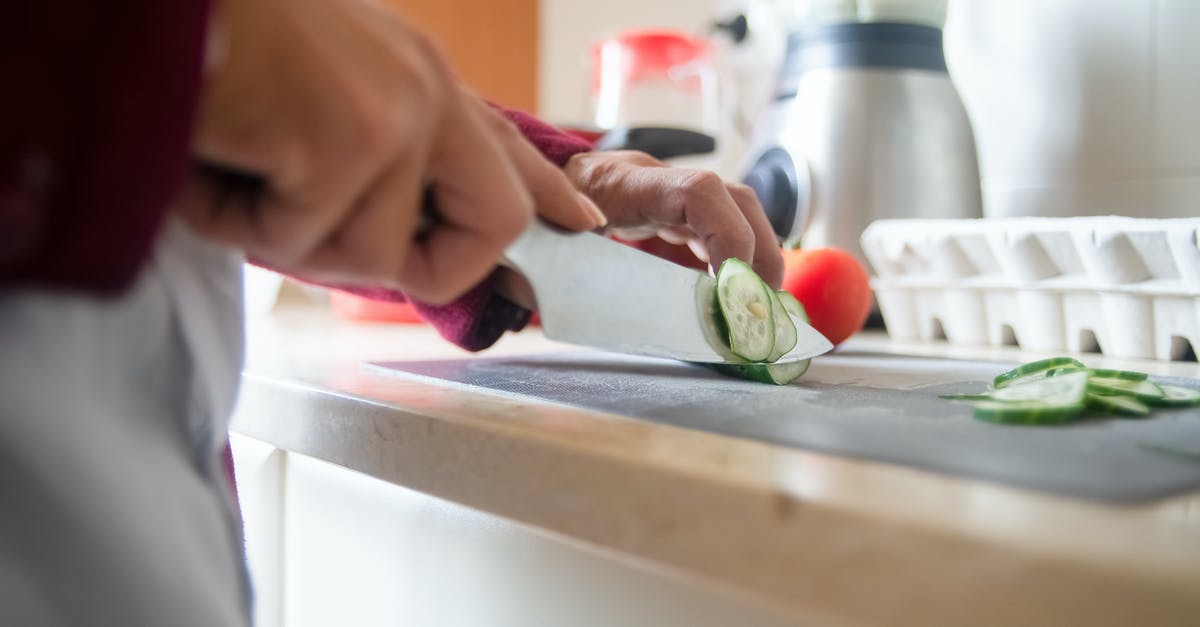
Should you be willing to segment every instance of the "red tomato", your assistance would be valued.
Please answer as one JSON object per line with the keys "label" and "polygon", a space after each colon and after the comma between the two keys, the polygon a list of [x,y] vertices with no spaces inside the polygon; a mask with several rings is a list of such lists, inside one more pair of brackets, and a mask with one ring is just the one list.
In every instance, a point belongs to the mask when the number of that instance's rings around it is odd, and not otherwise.
{"label": "red tomato", "polygon": [[782,287],[796,297],[804,307],[810,319],[810,324],[836,345],[862,329],[871,310],[872,296],[868,274],[861,264],[851,253],[837,248],[827,247],[784,251],[785,272]]}

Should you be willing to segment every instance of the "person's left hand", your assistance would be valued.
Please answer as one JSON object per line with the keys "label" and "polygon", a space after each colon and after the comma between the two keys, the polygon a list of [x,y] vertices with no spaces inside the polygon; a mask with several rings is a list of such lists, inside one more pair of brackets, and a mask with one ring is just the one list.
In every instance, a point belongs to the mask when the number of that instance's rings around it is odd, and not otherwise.
{"label": "person's left hand", "polygon": [[[753,190],[746,185],[725,182],[714,172],[671,167],[645,153],[637,151],[595,151],[575,154],[566,164],[564,172],[575,187],[593,201],[609,220],[605,232],[626,240],[639,240],[656,236],[675,244],[687,244],[700,259],[709,262],[714,270],[727,258],[734,257],[749,262],[762,279],[774,289],[781,288],[784,270],[780,244]],[[504,269],[496,275],[496,289],[505,297],[525,308],[536,309],[536,298],[527,281],[516,271]]]}
{"label": "person's left hand", "polygon": [[780,244],[753,190],[746,185],[726,182],[713,172],[671,167],[645,153],[634,151],[597,151],[575,154],[566,164],[564,172],[574,185],[594,202],[608,218],[608,233],[627,240],[637,240],[656,236],[675,244],[688,244],[700,259],[709,262],[714,270],[726,259],[732,257],[747,261],[773,289],[780,289],[784,268]]}

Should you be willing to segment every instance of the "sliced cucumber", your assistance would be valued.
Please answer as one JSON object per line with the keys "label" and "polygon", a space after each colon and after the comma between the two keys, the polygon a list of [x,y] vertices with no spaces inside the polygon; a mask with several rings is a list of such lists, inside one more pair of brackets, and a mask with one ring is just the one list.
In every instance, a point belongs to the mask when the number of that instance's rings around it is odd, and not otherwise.
{"label": "sliced cucumber", "polygon": [[1159,385],[1164,397],[1150,401],[1150,404],[1165,407],[1184,407],[1200,405],[1200,391],[1171,385]]}
{"label": "sliced cucumber", "polygon": [[978,419],[1007,424],[1049,424],[1065,422],[1078,416],[1084,410],[1088,379],[1086,371],[1080,370],[1009,385],[993,392],[989,400],[974,401],[975,415]]}
{"label": "sliced cucumber", "polygon": [[978,419],[990,422],[1005,424],[1019,424],[1034,425],[1057,424],[1068,422],[1077,418],[1082,411],[1084,405],[1048,406],[1038,401],[1009,402],[993,401],[980,401],[975,403],[974,415]]}
{"label": "sliced cucumber", "polygon": [[1106,395],[1089,392],[1086,399],[1089,407],[1103,412],[1135,416],[1147,416],[1150,412],[1149,406],[1144,402],[1132,397],[1117,395]]}
{"label": "sliced cucumber", "polygon": [[1000,389],[1021,382],[1040,379],[1076,370],[1086,370],[1084,364],[1072,358],[1066,357],[1054,357],[1024,364],[997,376],[993,382],[993,388]]}
{"label": "sliced cucumber", "polygon": [[[731,362],[741,359],[758,363],[700,364],[724,375],[776,385],[785,385],[793,382],[806,372],[811,362],[807,360],[782,364],[772,363],[794,348],[798,336],[792,316],[807,322],[808,318],[802,305],[787,291],[772,292],[745,263],[731,259],[723,264],[718,272],[716,295],[713,305],[713,321],[718,334],[727,340],[728,344],[717,349],[723,353],[729,352]],[[758,314],[762,312],[750,303],[768,303],[770,308],[766,325]],[[760,356],[765,345],[768,351],[765,356]]]}
{"label": "sliced cucumber", "polygon": [[786,292],[771,292],[771,298],[775,328],[774,346],[766,361],[773,362],[777,360],[795,347],[798,337],[796,328],[782,302],[781,294],[786,294]]}
{"label": "sliced cucumber", "polygon": [[1164,391],[1156,384],[1147,380],[1133,381],[1126,379],[1121,379],[1091,376],[1088,381],[1089,392],[1102,395],[1112,395],[1129,397],[1151,403],[1157,402],[1165,397]]}
{"label": "sliced cucumber", "polygon": [[805,323],[809,322],[809,318],[805,309],[801,303],[797,300],[793,294],[785,290],[778,290],[776,295],[786,312],[791,315],[795,316]]}
{"label": "sliced cucumber", "polygon": [[779,385],[786,385],[795,381],[808,370],[811,360],[804,360],[782,364],[711,364],[712,369],[726,375],[764,383]]}
{"label": "sliced cucumber", "polygon": [[1116,379],[1128,381],[1142,381],[1148,379],[1148,374],[1143,372],[1107,369],[1099,369],[1089,368],[1088,371],[1091,377],[1110,379]]}
{"label": "sliced cucumber", "polygon": [[772,291],[745,262],[731,258],[723,262],[717,273],[717,302],[728,332],[728,343],[731,351],[739,357],[748,361],[764,361],[771,356],[775,341],[776,327],[774,316]]}
{"label": "sliced cucumber", "polygon": [[1040,424],[1062,422],[1082,417],[1085,408],[1101,413],[1140,417],[1149,415],[1152,407],[1183,407],[1200,405],[1200,390],[1157,384],[1149,380],[1146,373],[1122,370],[1087,368],[1077,360],[1067,357],[1055,357],[1025,364],[996,377],[991,391],[984,394],[954,394],[941,397],[950,400],[970,402],[974,405],[976,418],[1005,423]]}

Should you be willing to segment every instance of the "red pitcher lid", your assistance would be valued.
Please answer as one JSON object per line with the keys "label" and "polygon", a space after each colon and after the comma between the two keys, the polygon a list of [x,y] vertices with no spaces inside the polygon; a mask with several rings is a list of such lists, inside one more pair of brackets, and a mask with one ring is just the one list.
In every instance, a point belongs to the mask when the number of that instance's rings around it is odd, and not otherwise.
{"label": "red pitcher lid", "polygon": [[613,37],[599,41],[591,46],[592,76],[592,88],[595,93],[599,88],[602,56],[609,54],[618,55],[622,77],[625,82],[634,83],[651,77],[668,75],[669,68],[708,58],[711,54],[711,45],[707,40],[694,37],[684,32],[670,29],[637,29],[623,32]]}

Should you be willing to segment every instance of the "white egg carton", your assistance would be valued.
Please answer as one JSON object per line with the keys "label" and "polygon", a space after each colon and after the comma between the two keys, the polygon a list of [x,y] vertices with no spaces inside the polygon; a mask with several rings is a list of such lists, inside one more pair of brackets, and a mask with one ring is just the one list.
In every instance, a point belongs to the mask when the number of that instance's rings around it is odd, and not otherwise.
{"label": "white egg carton", "polygon": [[876,275],[872,283],[889,335],[904,341],[944,339],[953,344],[989,346],[1014,345],[1036,352],[1101,352],[1112,357],[1166,360],[1184,359],[1200,350],[1200,219],[1140,219],[1108,216],[1069,218],[1017,218],[962,220],[886,220],[873,223],[862,233],[861,246]]}

